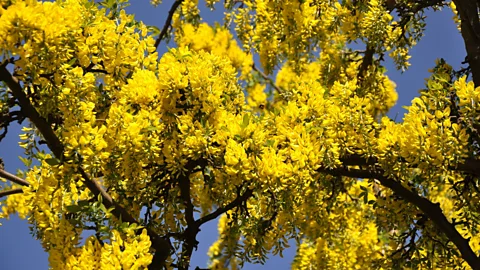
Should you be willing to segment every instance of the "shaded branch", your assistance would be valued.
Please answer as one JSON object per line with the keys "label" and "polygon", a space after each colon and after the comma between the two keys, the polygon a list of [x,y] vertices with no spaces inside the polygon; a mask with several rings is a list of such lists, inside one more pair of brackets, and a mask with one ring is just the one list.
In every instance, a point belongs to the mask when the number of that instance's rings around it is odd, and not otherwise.
{"label": "shaded branch", "polygon": [[[5,65],[0,65],[0,80],[4,81],[11,91],[13,95],[18,101],[22,111],[30,120],[42,134],[45,140],[47,145],[57,159],[64,161],[63,150],[63,145],[55,134],[51,127],[32,105],[23,90],[18,80],[7,70]],[[112,214],[117,218],[127,222],[139,224],[123,207],[113,200],[111,196],[95,181],[84,171],[80,164],[77,164],[77,170],[81,175],[87,188],[94,194],[96,199],[101,194],[103,204],[108,208],[113,208]],[[152,263],[157,269],[162,267],[170,252],[170,249],[167,241],[156,234],[153,230],[146,228],[152,244],[156,251]],[[27,181],[23,181],[24,185],[28,185]],[[8,176],[16,181],[19,180]]]}
{"label": "shaded branch", "polygon": [[[11,123],[15,121],[17,121],[18,124],[22,124],[26,117],[23,115],[21,111],[9,111],[2,115],[0,115],[0,130],[3,129],[2,135],[1,133],[0,136],[0,142],[5,138],[8,132],[8,128]],[[10,99],[8,102],[8,107],[11,108],[15,106],[16,105],[14,101],[10,102],[14,99]]]}
{"label": "shaded branch", "polygon": [[278,92],[276,93],[280,93],[284,92],[274,83],[274,81],[263,72],[260,70],[253,64],[252,67],[253,70],[255,71],[266,81]]}
{"label": "shaded branch", "polygon": [[359,79],[359,81],[362,81],[366,74],[369,68],[373,63],[373,58],[375,51],[374,47],[370,44],[368,44],[361,64],[359,68],[357,76]]}
{"label": "shaded branch", "polygon": [[0,192],[0,198],[2,198],[2,197],[10,195],[15,194],[23,193],[23,190],[21,188],[18,188],[9,190],[1,191]]}
{"label": "shaded branch", "polygon": [[190,175],[193,173],[200,171],[204,171],[206,166],[208,165],[208,161],[206,159],[190,160],[185,166],[186,172],[180,176],[178,180],[178,184],[180,191],[180,196],[183,203],[185,207],[185,218],[187,225],[186,229],[182,235],[183,239],[182,252],[181,256],[180,261],[177,267],[180,270],[186,270],[190,267],[190,262],[194,247],[196,250],[199,242],[196,239],[197,233],[198,235],[200,225],[195,221],[194,212],[195,207],[192,202],[190,187],[191,186]]}
{"label": "shaded branch", "polygon": [[12,92],[13,96],[17,99],[20,105],[22,111],[39,130],[44,137],[47,142],[47,144],[50,149],[57,158],[61,158],[63,154],[63,146],[60,141],[46,121],[36,110],[31,104],[29,100],[23,91],[18,80],[10,74],[5,65],[1,65],[0,68],[0,80],[5,82]]}
{"label": "shaded branch", "polygon": [[[418,230],[424,228],[425,224],[428,220],[428,217],[424,214],[420,214],[420,218],[414,222],[413,226],[409,226],[408,230],[399,236],[402,240],[402,244],[400,248],[399,248],[389,255],[394,261],[394,268],[399,268],[398,261],[401,264],[406,261],[411,260],[413,254],[416,249],[417,243],[420,239],[426,235],[424,231],[422,231],[418,234]],[[400,258],[397,257],[397,254],[400,254]]]}
{"label": "shaded branch", "polygon": [[479,19],[478,10],[480,5],[479,1],[467,0],[453,0],[461,20],[461,32],[464,42],[467,54],[467,59],[472,73],[473,81],[476,87],[480,87],[480,23]]}
{"label": "shaded branch", "polygon": [[222,214],[234,208],[242,205],[249,198],[253,195],[253,191],[249,189],[242,195],[240,195],[240,187],[237,193],[237,198],[224,207],[220,207],[215,211],[197,220],[194,217],[194,206],[191,200],[191,194],[190,190],[191,182],[189,176],[196,171],[203,171],[207,165],[207,161],[203,159],[191,161],[185,165],[186,173],[178,178],[178,184],[180,191],[180,196],[185,208],[185,218],[187,225],[186,230],[179,236],[183,241],[181,256],[179,263],[175,266],[180,270],[185,270],[189,268],[194,247],[196,249],[198,245],[198,241],[195,239],[199,231],[200,233],[200,226],[209,221],[215,219]]}
{"label": "shaded branch", "polygon": [[[480,176],[480,160],[469,158],[464,161],[463,163],[457,164],[454,166],[449,166],[450,171],[451,170],[468,173],[475,175]],[[353,166],[372,166],[378,164],[378,159],[374,157],[366,158],[359,155],[354,154],[340,159],[344,165]],[[399,160],[399,162],[404,162],[404,160]],[[415,169],[415,166],[410,167]]]}
{"label": "shaded branch", "polygon": [[240,206],[248,199],[253,195],[253,190],[249,189],[247,189],[247,190],[244,194],[239,196],[234,200],[228,204],[224,207],[219,207],[218,209],[211,213],[197,220],[196,223],[200,226],[205,223],[207,222],[215,219],[221,215],[234,208]]}
{"label": "shaded branch", "polygon": [[[190,181],[189,177],[191,170],[189,169],[179,180],[180,195],[182,200],[185,207],[185,219],[187,223],[187,228],[184,233],[184,241],[182,247],[182,253],[178,267],[179,270],[187,270],[189,267],[192,254],[194,248],[197,248],[198,244],[196,237],[199,231],[199,227],[196,223],[194,217],[194,206],[191,200],[190,185]],[[189,167],[187,163],[187,167]]]}
{"label": "shaded branch", "polygon": [[418,207],[437,227],[441,231],[446,235],[449,240],[453,242],[460,252],[464,260],[474,269],[480,269],[480,260],[471,248],[469,244],[469,240],[464,238],[456,229],[454,225],[448,221],[448,220],[441,210],[439,203],[433,203],[429,200],[411,191],[405,187],[397,180],[384,176],[385,172],[378,167],[372,170],[350,169],[347,168],[331,169],[320,168],[318,172],[324,173],[336,176],[345,176],[354,178],[375,179],[379,181],[384,186],[392,190],[397,195],[402,197],[406,201]]}
{"label": "shaded branch", "polygon": [[182,0],[176,0],[173,4],[169,11],[167,18],[161,32],[156,40],[154,44],[155,48],[159,49],[158,48],[159,45],[166,35],[168,31],[171,26],[172,19],[174,14],[176,10],[181,4],[184,1]]}

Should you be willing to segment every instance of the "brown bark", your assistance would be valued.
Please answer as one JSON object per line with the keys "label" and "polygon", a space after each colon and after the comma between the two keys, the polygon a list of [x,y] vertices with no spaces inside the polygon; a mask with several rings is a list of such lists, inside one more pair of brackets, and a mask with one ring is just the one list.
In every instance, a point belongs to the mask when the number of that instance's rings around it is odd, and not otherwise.
{"label": "brown bark", "polygon": [[[50,126],[44,118],[37,111],[30,102],[17,79],[11,75],[3,64],[0,68],[0,80],[4,82],[12,92],[13,96],[17,99],[23,112],[42,134],[49,148],[57,159],[64,161],[63,145]],[[127,222],[139,224],[134,217],[130,215],[126,209],[113,200],[111,196],[103,189],[99,183],[94,180],[85,172],[80,163],[77,162],[77,171],[81,174],[85,184],[90,191],[94,194],[96,199],[100,194],[102,201],[106,208],[113,208],[112,214],[117,218]],[[161,269],[170,253],[170,246],[168,242],[153,231],[147,228],[148,234],[152,243],[152,247],[156,250],[153,261],[156,269]],[[23,185],[29,185],[27,181],[22,180],[26,183],[18,182]],[[15,181],[10,176],[9,180]]]}
{"label": "brown bark", "polygon": [[467,60],[471,69],[472,73],[473,81],[476,87],[480,87],[480,23],[478,14],[479,6],[479,1],[467,0],[452,0],[456,6],[461,22],[461,33],[464,40],[465,46],[467,53]]}
{"label": "brown bark", "polygon": [[[429,200],[406,188],[398,180],[385,176],[385,172],[380,168],[376,166],[370,166],[374,169],[365,170],[344,168],[336,169],[330,169],[322,168],[317,171],[336,176],[344,176],[356,178],[375,179],[379,181],[381,185],[390,189],[397,195],[401,197],[406,201],[416,206],[435,224],[438,229],[444,233],[447,237],[457,248],[460,252],[463,259],[474,269],[480,269],[480,260],[479,258],[472,249],[469,244],[469,240],[462,236],[455,227],[455,225],[448,221],[438,203],[433,203]],[[363,160],[357,157],[357,164],[371,164],[371,161]]]}

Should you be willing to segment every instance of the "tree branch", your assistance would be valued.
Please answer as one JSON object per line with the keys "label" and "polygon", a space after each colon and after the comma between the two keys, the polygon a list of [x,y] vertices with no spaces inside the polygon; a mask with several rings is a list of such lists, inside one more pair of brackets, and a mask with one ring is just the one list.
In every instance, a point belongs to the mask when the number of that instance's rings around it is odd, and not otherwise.
{"label": "tree branch", "polygon": [[403,186],[400,182],[388,177],[384,176],[385,172],[378,167],[373,170],[365,171],[367,170],[341,168],[339,169],[326,169],[322,168],[318,170],[319,172],[337,176],[345,176],[354,178],[375,179],[379,181],[384,186],[392,190],[396,194],[402,197],[406,201],[411,203],[419,208],[447,237],[451,241],[453,242],[460,252],[464,260],[474,269],[480,269],[480,260],[471,248],[469,244],[469,240],[465,239],[456,229],[454,225],[448,221],[438,203],[433,203],[426,198],[422,197]]}
{"label": "tree branch", "polygon": [[228,204],[224,207],[219,207],[218,209],[211,213],[197,220],[196,223],[200,226],[205,223],[212,220],[217,218],[218,217],[222,214],[234,208],[239,206],[253,195],[253,191],[251,189],[247,189],[247,190],[243,195],[239,196],[234,200]]}
{"label": "tree branch", "polygon": [[362,81],[364,78],[369,68],[373,63],[373,58],[375,51],[374,47],[370,44],[367,44],[367,45],[363,59],[361,64],[358,70],[357,76],[359,79],[359,81]]}
{"label": "tree branch", "polygon": [[177,266],[178,270],[187,270],[190,265],[190,261],[194,248],[197,248],[198,242],[196,239],[198,233],[201,225],[216,218],[220,215],[240,205],[253,195],[253,191],[249,189],[242,195],[240,195],[240,188],[238,191],[237,198],[224,207],[220,207],[215,211],[195,221],[194,212],[194,206],[191,200],[191,194],[190,190],[191,182],[189,177],[195,170],[199,170],[203,171],[207,165],[207,161],[203,159],[189,161],[185,166],[186,173],[177,179],[180,190],[180,196],[185,208],[185,219],[187,223],[187,229],[182,234],[183,241],[181,258]]}
{"label": "tree branch", "polygon": [[176,0],[173,4],[169,11],[167,18],[161,32],[155,42],[154,46],[158,49],[158,47],[161,42],[166,35],[171,25],[171,22],[174,14],[176,10],[180,5],[183,1],[184,0]]}
{"label": "tree branch", "polygon": [[15,194],[23,193],[23,190],[21,188],[18,188],[9,190],[1,191],[0,192],[0,198],[2,198],[2,197],[10,195]]}
{"label": "tree branch", "polygon": [[21,178],[1,169],[0,170],[0,177],[2,177],[17,184],[24,186],[29,186],[29,184],[26,180],[22,179]]}
{"label": "tree branch", "polygon": [[179,180],[180,195],[182,200],[185,207],[185,219],[187,223],[187,228],[184,233],[184,241],[182,247],[182,252],[180,260],[178,267],[179,270],[187,270],[190,265],[190,261],[193,251],[193,249],[197,247],[198,243],[196,237],[199,231],[199,227],[196,223],[194,217],[194,206],[191,201],[190,185],[190,181],[189,176],[193,168],[188,168],[189,167],[194,167],[187,164],[187,171],[186,174],[181,176]]}
{"label": "tree branch", "polygon": [[468,0],[453,0],[456,7],[461,20],[461,33],[464,40],[465,46],[467,53],[467,59],[472,72],[475,87],[480,87],[480,24],[478,12],[479,5],[478,1]]}
{"label": "tree branch", "polygon": [[[450,166],[449,169],[451,170],[468,173],[475,175],[480,176],[480,160],[469,158],[464,161],[463,163],[457,164],[454,166]],[[354,154],[340,159],[344,165],[353,166],[372,166],[378,164],[378,159],[374,157],[366,158],[359,155]],[[403,160],[399,160],[399,162],[403,162]],[[415,169],[415,166],[410,167]]]}
{"label": "tree branch", "polygon": [[12,92],[14,97],[17,99],[20,105],[22,112],[29,118],[32,123],[34,123],[41,133],[44,136],[48,146],[53,153],[57,158],[61,158],[63,154],[63,147],[61,143],[47,122],[36,110],[31,104],[29,100],[23,91],[18,80],[10,74],[5,65],[1,65],[0,68],[0,80],[5,82]]}
{"label": "tree branch", "polygon": [[262,78],[270,84],[270,86],[274,88],[279,94],[283,93],[282,89],[279,88],[271,78],[267,76],[264,72],[260,70],[253,64],[252,67],[252,69],[258,73]]}
{"label": "tree branch", "polygon": [[[13,95],[18,101],[22,111],[38,129],[43,136],[49,148],[55,156],[57,158],[62,161],[64,160],[63,151],[64,147],[47,122],[37,111],[32,105],[22,89],[18,80],[7,70],[5,65],[0,65],[0,80],[5,82],[12,92]],[[80,173],[87,187],[95,196],[95,198],[101,195],[103,203],[107,208],[113,208],[112,214],[117,218],[127,222],[139,224],[123,207],[113,200],[111,196],[94,180],[92,180],[79,163],[77,169]],[[170,250],[168,242],[157,234],[152,230],[147,227],[147,231],[153,246],[156,251],[152,263],[156,268],[160,268],[164,265],[166,258],[170,255]],[[25,181],[22,183],[27,185],[29,184]],[[15,178],[9,178],[10,180]]]}

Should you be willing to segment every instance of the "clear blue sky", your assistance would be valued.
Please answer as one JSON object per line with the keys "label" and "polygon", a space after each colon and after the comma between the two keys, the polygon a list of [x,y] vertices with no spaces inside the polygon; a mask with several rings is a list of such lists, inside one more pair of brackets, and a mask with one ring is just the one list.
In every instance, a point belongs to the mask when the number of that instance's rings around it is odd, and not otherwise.
{"label": "clear blue sky", "polygon": [[[418,90],[424,87],[425,78],[429,76],[428,69],[433,67],[436,58],[444,58],[457,69],[465,56],[465,51],[463,41],[451,18],[453,15],[448,9],[441,12],[428,12],[427,27],[424,38],[412,51],[411,67],[403,74],[395,70],[390,60],[386,65],[390,78],[396,82],[399,99],[396,105],[388,115],[392,118],[401,119],[404,112],[402,106],[409,105],[414,96],[418,96]],[[31,236],[27,222],[20,219],[16,216],[12,216],[10,220],[0,220],[4,224],[0,228],[0,268],[4,270],[43,269],[48,269],[48,259],[39,242]],[[148,25],[154,25],[162,27],[172,0],[163,0],[164,4],[154,9],[147,0],[136,0],[128,9],[128,13],[135,13],[137,20],[142,20]],[[0,144],[0,156],[5,162],[7,171],[12,172],[22,168],[22,164],[17,157],[22,154],[22,149],[18,147],[19,126],[10,128],[8,137]],[[198,251],[194,253],[192,260],[192,270],[197,266],[205,268],[208,259],[206,253],[211,243],[217,239],[216,223],[210,223],[202,227],[197,239],[200,243]],[[274,257],[267,261],[267,265],[246,265],[245,269],[274,269],[279,270],[288,269],[295,253],[295,247],[293,246],[284,254],[284,258]],[[209,22],[221,20],[222,10],[211,12],[205,8],[201,8],[201,15]]]}

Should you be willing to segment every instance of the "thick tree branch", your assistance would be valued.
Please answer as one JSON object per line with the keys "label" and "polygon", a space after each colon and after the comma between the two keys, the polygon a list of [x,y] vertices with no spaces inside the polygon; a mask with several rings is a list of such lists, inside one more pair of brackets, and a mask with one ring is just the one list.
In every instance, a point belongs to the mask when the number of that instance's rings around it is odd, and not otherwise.
{"label": "thick tree branch", "polygon": [[161,42],[165,37],[168,31],[171,26],[172,19],[174,14],[177,9],[181,4],[184,1],[182,0],[176,0],[173,4],[169,11],[167,18],[161,32],[155,42],[154,46],[158,49],[158,47]]}
{"label": "thick tree branch", "polygon": [[[449,167],[449,169],[461,172],[469,173],[480,177],[480,160],[473,159],[469,158],[462,163],[457,164],[454,166]],[[342,163],[349,166],[369,166],[378,164],[378,160],[374,157],[369,158],[365,158],[359,155],[350,155],[341,159]],[[413,165],[412,168],[416,168]],[[401,162],[402,160],[398,161]]]}
{"label": "thick tree branch", "polygon": [[36,110],[31,104],[29,100],[25,94],[17,79],[10,74],[5,65],[1,65],[0,68],[0,80],[5,82],[12,92],[14,97],[17,99],[20,105],[22,112],[29,118],[32,123],[34,123],[41,133],[44,136],[48,146],[52,152],[57,158],[61,158],[63,154],[63,147],[61,143],[47,122]]}
{"label": "thick tree branch", "polygon": [[359,81],[362,81],[366,74],[369,68],[373,63],[373,58],[375,51],[374,47],[370,44],[368,44],[366,48],[364,56],[361,64],[358,70],[357,76],[359,79]]}
{"label": "thick tree branch", "polygon": [[384,176],[385,172],[379,168],[376,168],[372,170],[365,170],[341,168],[339,169],[318,169],[319,172],[337,176],[345,176],[354,178],[375,179],[379,181],[384,186],[392,190],[396,194],[402,197],[406,201],[411,203],[419,208],[447,237],[457,247],[461,254],[463,259],[474,269],[480,269],[480,260],[471,248],[469,244],[469,240],[465,239],[456,229],[454,225],[448,221],[438,203],[433,203],[426,198],[422,197],[406,188],[397,180]]}
{"label": "thick tree branch", "polygon": [[[55,134],[47,122],[37,111],[32,105],[23,90],[18,80],[6,69],[5,65],[0,65],[0,80],[5,82],[12,92],[13,96],[17,99],[23,112],[37,128],[43,136],[48,146],[57,159],[64,160],[63,151],[63,145]],[[84,171],[80,164],[78,164],[78,171],[81,175],[87,188],[97,197],[101,195],[103,203],[107,208],[113,208],[112,214],[117,218],[130,223],[135,223],[139,224],[122,206],[115,202],[109,194],[95,181]],[[147,231],[153,246],[156,250],[152,264],[157,268],[161,268],[164,264],[166,259],[170,253],[170,247],[167,241],[159,236],[152,230],[147,227]],[[29,185],[25,180],[22,185]],[[9,180],[14,179],[10,176]]]}
{"label": "thick tree branch", "polygon": [[468,0],[453,0],[456,7],[461,20],[461,33],[464,40],[465,46],[467,53],[467,59],[472,72],[473,81],[476,87],[480,87],[480,24],[478,12],[479,5],[478,1]]}
{"label": "thick tree branch", "polygon": [[8,172],[3,170],[4,169],[0,169],[0,177],[2,177],[17,184],[24,186],[29,186],[29,183],[25,180],[18,177]]}
{"label": "thick tree branch", "polygon": [[2,198],[2,197],[10,195],[15,194],[23,193],[23,190],[21,188],[17,188],[15,189],[0,191],[0,198]]}
{"label": "thick tree branch", "polygon": [[181,258],[177,266],[178,270],[187,270],[190,265],[190,261],[194,247],[196,250],[198,243],[196,237],[200,229],[201,225],[216,218],[220,215],[236,207],[240,206],[249,198],[253,195],[253,191],[249,189],[242,195],[240,195],[240,187],[238,191],[237,198],[224,207],[221,207],[212,213],[211,213],[195,221],[194,212],[194,206],[192,202],[190,187],[191,189],[191,182],[189,176],[196,171],[204,171],[207,165],[207,161],[203,159],[191,161],[185,165],[186,173],[178,178],[178,185],[180,189],[180,197],[185,207],[185,211],[184,213],[187,226],[186,230],[182,234],[182,239],[183,241]]}
{"label": "thick tree branch", "polygon": [[190,260],[193,252],[193,249],[197,247],[198,243],[196,237],[199,231],[199,226],[196,224],[194,216],[194,206],[191,201],[190,182],[189,176],[191,171],[192,170],[188,170],[186,174],[180,177],[179,181],[180,195],[182,200],[185,207],[185,217],[187,224],[187,228],[184,233],[184,241],[182,247],[182,253],[179,264],[178,269],[181,270],[187,270],[190,264]]}

